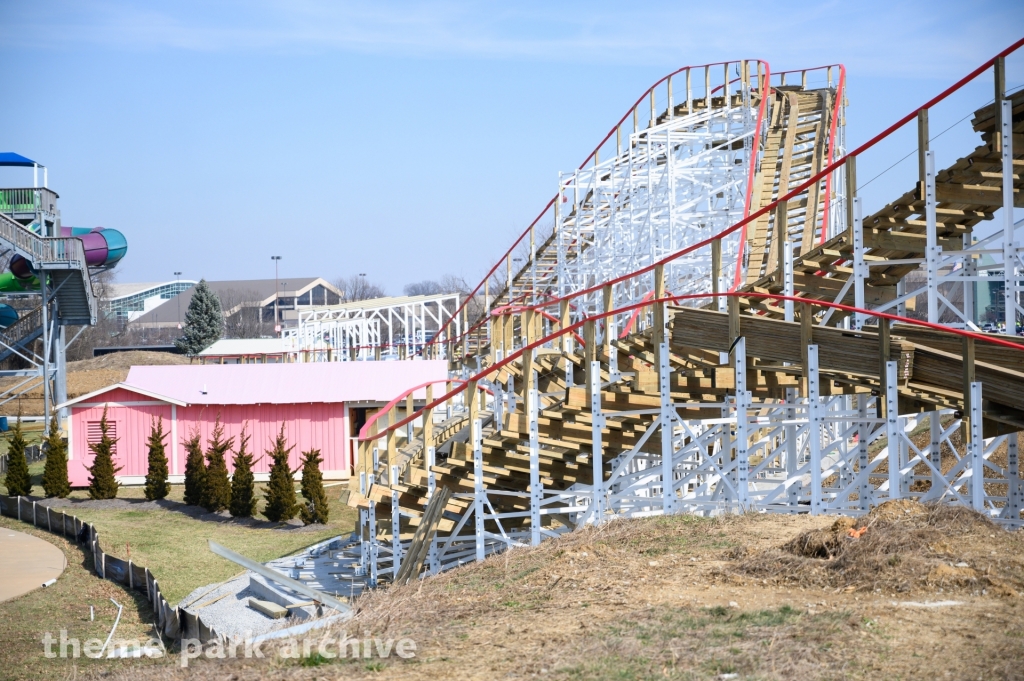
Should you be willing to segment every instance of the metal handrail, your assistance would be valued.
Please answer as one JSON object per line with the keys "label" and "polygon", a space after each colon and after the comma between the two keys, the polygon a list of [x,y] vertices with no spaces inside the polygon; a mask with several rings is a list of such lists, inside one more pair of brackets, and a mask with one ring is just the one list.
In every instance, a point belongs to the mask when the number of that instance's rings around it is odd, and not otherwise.
{"label": "metal handrail", "polygon": [[359,435],[358,441],[372,441],[385,436],[390,432],[410,423],[420,416],[425,410],[433,408],[462,393],[470,383],[478,382],[519,358],[528,350],[534,350],[558,339],[566,334],[575,332],[586,324],[653,305],[675,303],[683,301],[723,297],[752,298],[801,303],[843,311],[945,332],[955,335],[1024,352],[1024,344],[999,337],[887,313],[844,304],[779,294],[729,291],[727,292],[690,294],[654,299],[632,304],[613,310],[599,313],[589,316],[526,345],[468,378],[458,387],[425,405],[418,411],[376,433]]}
{"label": "metal handrail", "polygon": [[32,261],[34,267],[45,267],[46,264],[61,263],[71,264],[80,262],[84,272],[86,264],[84,247],[79,237],[48,237],[40,236],[6,215],[0,213],[0,238],[9,242],[25,257]]}
{"label": "metal handrail", "polygon": [[[997,59],[1005,57],[1024,46],[1024,37],[997,54],[921,106],[915,109],[866,142],[834,161],[790,191],[716,235],[682,249],[642,268],[612,280],[598,284],[560,298],[553,297],[536,305],[534,309],[556,305],[563,301],[595,293],[603,288],[646,274],[683,256],[709,245],[714,241],[721,240],[739,230],[743,229],[750,223],[773,210],[782,202],[787,202],[804,191],[814,183],[826,177],[847,163],[849,159],[857,157],[916,118],[920,111],[930,109],[972,81],[993,65]],[[456,343],[477,329],[482,322],[478,323],[450,342]]]}
{"label": "metal handrail", "polygon": [[[682,67],[660,79],[648,88],[608,132],[576,169],[583,169],[593,158],[595,162],[599,152],[604,146],[621,128],[631,115],[635,116],[645,99],[652,98],[656,88],[663,83],[670,82],[673,77],[682,73],[719,66],[727,67],[732,64],[746,63],[764,68],[763,76],[759,73],[756,78],[764,78],[766,83],[770,82],[771,74],[768,62],[758,59],[745,59]],[[466,300],[458,307],[449,321],[444,324],[428,345],[435,343],[463,310],[481,291],[490,278],[530,233],[558,200],[560,192],[549,200],[542,210],[485,275],[477,286],[466,296]],[[757,123],[760,128],[764,113],[765,98],[761,97]],[[746,201],[746,213],[750,211],[750,193],[752,189],[752,182],[748,182],[748,191]],[[755,146],[752,159],[756,158],[758,136],[755,136]],[[481,319],[487,319],[486,313]]]}
{"label": "metal handrail", "polygon": [[[0,188],[0,212],[36,212],[53,213],[56,209],[56,201],[59,197],[57,193],[47,188],[40,188]],[[31,210],[16,210],[17,207],[31,207]]]}

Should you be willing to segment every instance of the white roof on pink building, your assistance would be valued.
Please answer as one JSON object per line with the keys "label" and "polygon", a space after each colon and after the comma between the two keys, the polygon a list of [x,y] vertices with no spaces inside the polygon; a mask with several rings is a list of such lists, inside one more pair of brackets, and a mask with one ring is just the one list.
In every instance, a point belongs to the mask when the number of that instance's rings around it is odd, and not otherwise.
{"label": "white roof on pink building", "polygon": [[[188,404],[280,404],[357,402],[361,401],[388,402],[407,389],[431,381],[444,381],[447,377],[447,362],[443,360],[420,360],[416,361],[392,361],[211,365],[133,366],[122,387],[129,389],[136,388]],[[423,398],[426,392],[421,389],[413,397]],[[435,388],[435,396],[442,394]]]}

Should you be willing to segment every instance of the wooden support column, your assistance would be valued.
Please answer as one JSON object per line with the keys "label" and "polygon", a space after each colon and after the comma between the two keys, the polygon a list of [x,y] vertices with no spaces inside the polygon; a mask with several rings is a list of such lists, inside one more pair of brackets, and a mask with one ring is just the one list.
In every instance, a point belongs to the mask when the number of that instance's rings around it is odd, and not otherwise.
{"label": "wooden support column", "polygon": [[[611,316],[604,316],[604,327],[605,331],[602,346],[602,354],[610,361],[612,350],[612,339],[611,335],[612,327],[612,321]],[[611,285],[607,285],[602,288],[603,300],[603,311],[606,315],[614,309],[613,294],[613,290]]]}
{"label": "wooden support column", "polygon": [[386,435],[386,440],[387,446],[386,450],[387,454],[387,462],[390,467],[397,457],[396,431],[391,428],[397,422],[396,415],[396,408],[393,406],[388,412],[388,423],[389,429]]}
{"label": "wooden support column", "polygon": [[[423,424],[421,432],[423,440],[424,452],[426,452],[427,448],[433,446],[433,408],[428,406],[424,410],[422,417],[423,419]],[[426,388],[425,404],[428,405],[433,401],[433,386],[429,384]],[[426,462],[426,455],[424,459]]]}
{"label": "wooden support column", "polygon": [[995,118],[992,139],[992,151],[999,154],[1002,150],[1001,137],[1000,133],[1002,126],[1002,107],[1001,103],[1005,97],[1005,57],[999,57],[995,59],[993,66],[994,84],[994,110]]}
{"label": "wooden support column", "polygon": [[476,398],[477,388],[477,381],[469,380],[466,385],[464,399],[468,409],[469,423],[473,424],[478,417],[479,411],[479,404]]}
{"label": "wooden support column", "polygon": [[801,335],[800,347],[801,355],[801,395],[805,397],[809,396],[811,387],[809,382],[810,380],[810,369],[809,346],[814,344],[813,333],[813,312],[811,304],[807,303],[800,303],[800,313]]}
{"label": "wooden support column", "polygon": [[[722,255],[721,246],[721,239],[716,239],[711,243],[712,255],[712,292],[716,294],[721,293],[720,284]],[[718,301],[716,297],[716,306]]]}
{"label": "wooden support column", "polygon": [[974,412],[971,397],[971,384],[976,381],[975,372],[975,343],[973,337],[962,337],[963,374],[962,379],[963,401],[961,431],[962,441],[970,445],[972,441],[971,435],[973,430],[971,420]]}
{"label": "wooden support column", "polygon": [[592,364],[595,360],[596,330],[596,324],[591,318],[584,322],[584,354],[585,386],[592,386]]}
{"label": "wooden support column", "polygon": [[885,410],[886,399],[885,397],[887,381],[887,363],[889,360],[891,347],[890,336],[890,324],[888,319],[882,318],[878,318],[879,336],[879,377],[880,393],[876,410],[877,416],[881,418],[887,418],[886,408]]}
{"label": "wooden support column", "polygon": [[850,156],[845,163],[846,196],[845,200],[846,206],[846,226],[848,233],[847,243],[852,243],[852,235],[854,227],[854,221],[855,217],[853,199],[856,195],[856,156]]}
{"label": "wooden support column", "polygon": [[[666,308],[664,302],[655,302],[653,309],[653,329],[652,340],[654,351],[655,367],[660,366],[660,346],[667,341],[665,330],[666,324],[665,312]],[[654,269],[654,300],[659,301],[665,297],[665,274],[664,265],[659,264]]]}
{"label": "wooden support column", "polygon": [[524,405],[526,404],[525,400],[530,391],[536,387],[533,384],[533,368],[534,364],[535,350],[526,347],[534,341],[534,326],[533,317],[538,316],[533,310],[525,310],[521,315],[523,334],[522,375],[523,394],[522,395]]}
{"label": "wooden support column", "polygon": [[728,315],[728,331],[730,344],[733,344],[741,334],[740,312],[739,305],[740,301],[738,297],[730,296],[727,303]]}
{"label": "wooden support column", "polygon": [[[571,324],[570,309],[569,300],[565,299],[560,301],[559,315],[560,323],[560,330],[568,328]],[[567,333],[562,335],[559,340],[560,348],[563,352],[569,353],[573,351],[573,338],[571,333]]]}
{"label": "wooden support column", "polygon": [[919,196],[924,197],[924,186],[926,179],[926,154],[929,150],[929,117],[928,109],[922,109],[918,111],[918,154],[919,176]]}

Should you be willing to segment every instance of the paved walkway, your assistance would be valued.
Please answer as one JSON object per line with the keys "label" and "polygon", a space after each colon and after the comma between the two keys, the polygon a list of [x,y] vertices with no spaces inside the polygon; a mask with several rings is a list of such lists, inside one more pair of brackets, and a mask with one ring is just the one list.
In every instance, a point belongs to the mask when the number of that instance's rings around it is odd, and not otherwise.
{"label": "paved walkway", "polygon": [[0,527],[0,602],[14,598],[39,587],[48,580],[59,577],[66,567],[65,557],[62,551],[51,543],[24,533]]}

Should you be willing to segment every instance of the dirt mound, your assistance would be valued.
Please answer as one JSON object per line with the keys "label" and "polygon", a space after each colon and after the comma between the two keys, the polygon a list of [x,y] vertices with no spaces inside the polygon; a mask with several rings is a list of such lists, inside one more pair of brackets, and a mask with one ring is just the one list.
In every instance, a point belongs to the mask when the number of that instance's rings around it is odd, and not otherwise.
{"label": "dirt mound", "polygon": [[977,512],[961,506],[922,504],[913,500],[898,500],[881,505],[862,518],[839,517],[830,527],[806,531],[778,547],[740,556],[736,569],[738,573],[777,583],[797,583],[843,589],[847,591],[866,590],[908,591],[926,589],[984,591],[1006,596],[1015,596],[1024,589],[1024,561],[1007,557],[1008,533]]}
{"label": "dirt mound", "polygon": [[127,351],[108,354],[84,360],[68,362],[67,367],[69,373],[81,371],[104,369],[113,370],[126,370],[132,366],[139,365],[172,365],[187,364],[191,361],[185,356],[165,352],[143,351]]}

